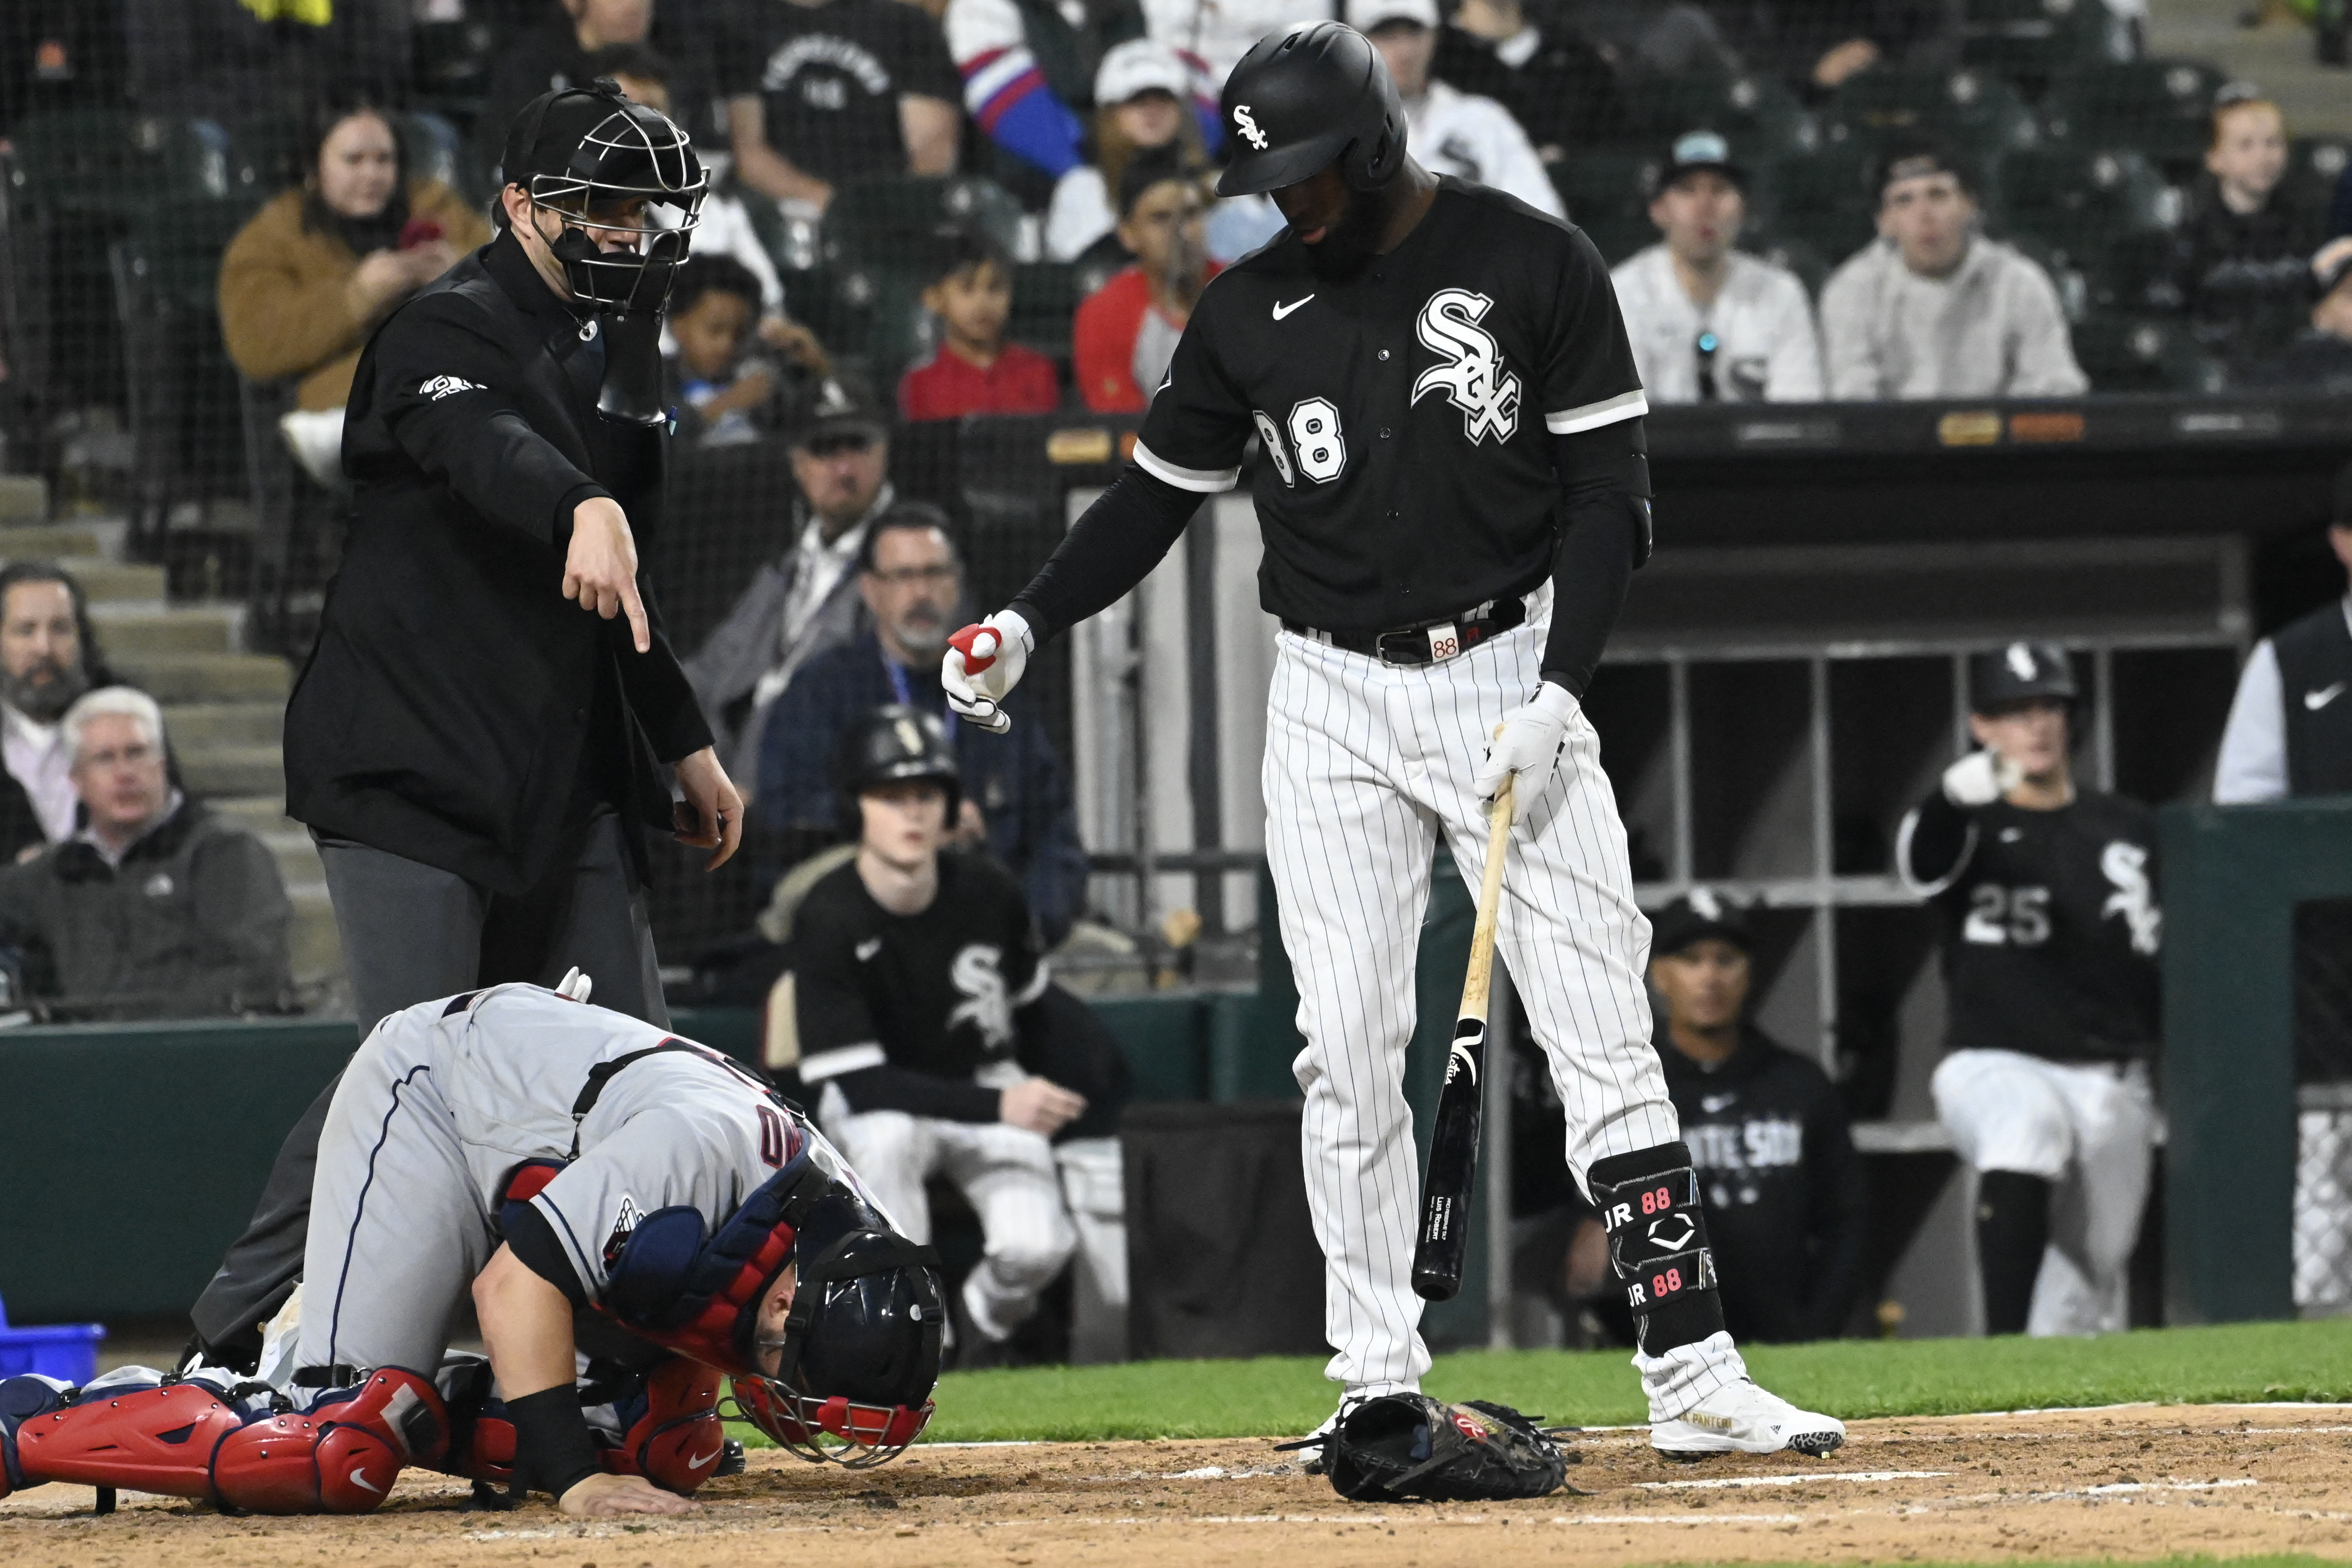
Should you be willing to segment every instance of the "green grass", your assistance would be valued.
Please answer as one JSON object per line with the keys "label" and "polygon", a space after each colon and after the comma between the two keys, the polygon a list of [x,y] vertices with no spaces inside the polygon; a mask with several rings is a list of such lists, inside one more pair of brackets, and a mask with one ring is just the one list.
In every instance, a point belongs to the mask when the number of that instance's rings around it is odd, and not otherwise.
{"label": "green grass", "polygon": [[[1751,1371],[1769,1388],[1808,1407],[1852,1418],[2145,1401],[2352,1400],[2352,1320],[2139,1331],[2089,1340],[1844,1341],[1747,1352]],[[1298,1435],[1329,1415],[1337,1389],[1321,1376],[1321,1358],[1266,1358],[1246,1361],[1170,1362],[950,1374],[942,1381],[929,1436],[937,1440],[1084,1440]],[[1441,1356],[1424,1387],[1438,1397],[1496,1399],[1562,1424],[1623,1425],[1644,1419],[1637,1382],[1624,1352],[1476,1352]]]}

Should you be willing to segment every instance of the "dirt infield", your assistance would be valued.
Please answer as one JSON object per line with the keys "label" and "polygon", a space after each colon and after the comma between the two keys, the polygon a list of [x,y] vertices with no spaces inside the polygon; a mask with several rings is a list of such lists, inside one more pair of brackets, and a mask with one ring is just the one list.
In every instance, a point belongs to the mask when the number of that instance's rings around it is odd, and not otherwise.
{"label": "dirt infield", "polygon": [[223,1518],[182,1500],[126,1496],[115,1516],[94,1518],[87,1489],[47,1486],[0,1502],[0,1562],[29,1568],[146,1568],[154,1564],[535,1564],[544,1568],[655,1568],[788,1563],[814,1550],[858,1565],[1263,1564],[1381,1564],[1399,1568],[1528,1561],[1615,1563],[2127,1558],[2289,1551],[2352,1558],[2352,1406],[2135,1406],[2115,1409],[1860,1423],[1843,1450],[1818,1463],[1790,1455],[1668,1464],[1636,1432],[1580,1436],[1570,1481],[1585,1492],[1506,1505],[1362,1508],[1339,1501],[1323,1480],[1297,1474],[1265,1440],[1214,1440],[927,1448],[864,1476],[821,1470],[772,1452],[754,1454],[749,1474],[711,1484],[692,1519],[647,1524],[569,1521],[543,1504],[503,1514],[466,1511],[462,1487],[412,1471],[383,1511],[362,1520]]}

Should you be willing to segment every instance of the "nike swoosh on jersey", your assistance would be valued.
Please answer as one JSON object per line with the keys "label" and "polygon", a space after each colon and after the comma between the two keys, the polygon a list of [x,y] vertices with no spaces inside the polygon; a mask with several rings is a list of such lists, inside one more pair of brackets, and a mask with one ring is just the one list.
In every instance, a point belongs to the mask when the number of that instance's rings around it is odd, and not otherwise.
{"label": "nike swoosh on jersey", "polygon": [[1310,294],[1286,305],[1277,301],[1273,305],[1272,311],[1273,320],[1281,321],[1315,298],[1316,294]]}
{"label": "nike swoosh on jersey", "polygon": [[858,943],[855,950],[855,954],[857,961],[862,963],[869,960],[882,948],[883,940],[877,936],[869,938]]}
{"label": "nike swoosh on jersey", "polygon": [[2346,689],[2346,682],[2339,681],[2324,689],[2306,692],[2303,698],[2307,710],[2316,711],[2326,707]]}

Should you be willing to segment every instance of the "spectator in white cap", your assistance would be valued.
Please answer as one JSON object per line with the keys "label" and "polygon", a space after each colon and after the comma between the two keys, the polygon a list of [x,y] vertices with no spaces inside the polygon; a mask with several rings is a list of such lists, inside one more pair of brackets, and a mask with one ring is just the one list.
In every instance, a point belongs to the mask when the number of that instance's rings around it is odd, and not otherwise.
{"label": "spectator in white cap", "polygon": [[1089,162],[1072,167],[1057,180],[1046,218],[1045,242],[1050,258],[1074,261],[1111,236],[1119,220],[1114,198],[1128,163],[1139,151],[1171,146],[1182,148],[1189,164],[1205,162],[1200,127],[1190,107],[1192,72],[1170,47],[1148,37],[1118,44],[1105,54],[1093,85],[1096,109]]}
{"label": "spectator in white cap", "polygon": [[1734,248],[1745,221],[1746,170],[1733,160],[1727,140],[1712,131],[1693,131],[1675,139],[1654,180],[1649,215],[1664,238],[1617,266],[1612,276],[1644,392],[1652,403],[1814,401],[1823,395],[1821,358],[1811,303],[1796,275]]}
{"label": "spectator in white cap", "polygon": [[1507,108],[1492,99],[1465,93],[1431,75],[1440,18],[1435,0],[1349,0],[1347,21],[1370,37],[1383,58],[1402,96],[1407,116],[1409,153],[1426,169],[1499,189],[1553,216],[1566,216],[1564,207],[1528,138]]}

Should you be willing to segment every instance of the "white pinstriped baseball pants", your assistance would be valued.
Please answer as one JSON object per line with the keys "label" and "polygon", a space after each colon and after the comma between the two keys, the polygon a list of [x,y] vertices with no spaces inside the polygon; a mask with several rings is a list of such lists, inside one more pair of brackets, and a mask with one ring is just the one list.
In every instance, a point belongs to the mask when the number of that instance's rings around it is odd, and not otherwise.
{"label": "white pinstriped baseball pants", "polygon": [[[1430,1363],[1409,1279],[1418,1218],[1419,1169],[1402,1078],[1415,1024],[1415,957],[1440,835],[1471,887],[1482,879],[1488,827],[1471,780],[1497,724],[1535,692],[1549,616],[1539,616],[1439,666],[1393,667],[1287,632],[1279,633],[1263,773],[1268,857],[1280,903],[1281,933],[1301,994],[1297,1023],[1307,1042],[1293,1068],[1306,1097],[1301,1149],[1312,1217],[1326,1260],[1326,1333],[1336,1352],[1326,1372],[1353,1394],[1415,1388]],[[1591,727],[1580,714],[1555,776],[1541,795],[1520,803],[1504,877],[1497,944],[1548,1057],[1567,1121],[1566,1159],[1580,1181],[1592,1161],[1674,1141],[1680,1131],[1651,1041],[1652,1019],[1643,982],[1651,929],[1633,900],[1625,839]]]}

